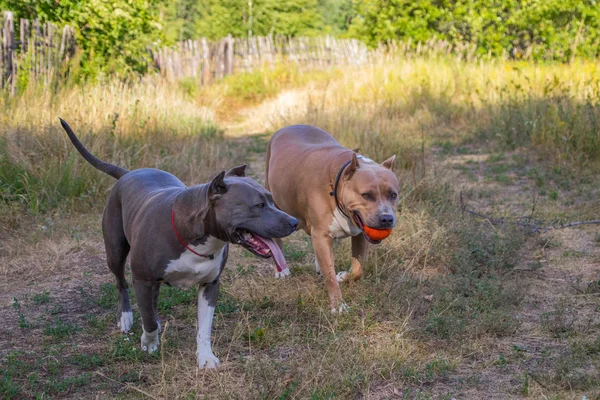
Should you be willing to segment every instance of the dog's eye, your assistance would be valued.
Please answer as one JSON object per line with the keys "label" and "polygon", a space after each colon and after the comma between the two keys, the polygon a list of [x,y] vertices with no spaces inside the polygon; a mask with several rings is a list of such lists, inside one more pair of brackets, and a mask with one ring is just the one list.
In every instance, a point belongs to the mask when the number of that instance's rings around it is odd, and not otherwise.
{"label": "dog's eye", "polygon": [[391,194],[390,192],[390,198],[392,199],[396,199],[397,197],[397,193],[392,192]]}
{"label": "dog's eye", "polygon": [[365,199],[369,200],[372,199],[372,195],[369,193],[362,193],[361,196]]}
{"label": "dog's eye", "polygon": [[264,208],[265,206],[265,204],[264,203],[260,203],[255,206],[259,208]]}

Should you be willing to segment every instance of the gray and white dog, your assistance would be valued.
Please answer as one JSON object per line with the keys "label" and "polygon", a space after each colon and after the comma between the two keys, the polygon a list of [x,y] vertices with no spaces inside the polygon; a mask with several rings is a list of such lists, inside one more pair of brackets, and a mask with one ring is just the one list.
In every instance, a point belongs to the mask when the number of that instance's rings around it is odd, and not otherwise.
{"label": "gray and white dog", "polygon": [[119,299],[118,310],[118,326],[122,332],[129,332],[133,323],[133,319],[125,274],[126,256],[131,255],[130,260],[134,289],[143,325],[141,344],[143,350],[150,352],[158,350],[160,325],[157,317],[157,303],[160,285],[164,283],[179,288],[187,288],[199,283],[198,308],[197,356],[199,368],[214,368],[220,363],[213,353],[210,340],[212,320],[219,290],[219,279],[227,260],[229,243],[239,244],[262,258],[274,257],[278,270],[287,270],[282,252],[272,239],[288,236],[296,230],[298,221],[275,207],[270,193],[251,178],[245,176],[245,165],[221,172],[210,183],[187,187],[172,174],[155,169],[145,168],[132,171],[99,160],[86,149],[66,122],[61,119],[61,123],[76,149],[94,167],[118,180],[111,191],[104,210],[102,224],[108,267],[115,276]]}

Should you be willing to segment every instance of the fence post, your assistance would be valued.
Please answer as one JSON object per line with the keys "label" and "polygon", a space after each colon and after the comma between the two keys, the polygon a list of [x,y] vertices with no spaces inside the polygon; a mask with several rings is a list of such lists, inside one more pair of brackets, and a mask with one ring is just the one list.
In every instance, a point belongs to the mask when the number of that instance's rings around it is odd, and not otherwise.
{"label": "fence post", "polygon": [[206,38],[202,38],[201,42],[202,44],[202,55],[203,59],[202,72],[202,81],[203,85],[209,85],[211,80],[210,61],[210,56],[208,43]]}
{"label": "fence post", "polygon": [[16,67],[14,49],[15,51],[14,23],[13,12],[4,12],[4,17],[3,48],[4,61],[3,86],[10,82],[11,88],[11,95],[14,95],[15,85],[15,79],[14,79]]}
{"label": "fence post", "polygon": [[226,59],[226,63],[225,74],[228,75],[233,74],[234,64],[234,41],[231,34],[229,34],[226,39],[226,52],[227,50]]}

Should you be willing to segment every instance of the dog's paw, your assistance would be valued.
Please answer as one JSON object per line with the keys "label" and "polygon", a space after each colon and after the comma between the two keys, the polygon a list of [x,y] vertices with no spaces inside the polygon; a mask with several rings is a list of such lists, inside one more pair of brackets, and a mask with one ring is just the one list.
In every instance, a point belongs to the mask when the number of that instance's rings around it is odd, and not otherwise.
{"label": "dog's paw", "polygon": [[277,279],[284,278],[290,275],[291,274],[289,268],[286,267],[286,268],[281,271],[276,272],[275,276]]}
{"label": "dog's paw", "polygon": [[198,363],[198,367],[201,369],[213,369],[219,366],[220,362],[218,358],[211,352],[209,353],[198,353],[197,355]]}
{"label": "dog's paw", "polygon": [[343,302],[337,307],[339,308],[332,308],[331,311],[334,314],[342,314],[348,312],[350,308]]}
{"label": "dog's paw", "polygon": [[338,283],[344,282],[347,278],[348,276],[348,272],[344,271],[341,271],[336,274],[336,278]]}
{"label": "dog's paw", "polygon": [[141,346],[142,350],[151,353],[157,351],[159,347],[159,330],[157,329],[152,332],[146,332],[144,329],[141,339]]}
{"label": "dog's paw", "polygon": [[117,326],[120,330],[120,331],[124,333],[128,333],[130,330],[133,324],[133,315],[132,311],[126,311],[121,313],[120,319],[117,324]]}

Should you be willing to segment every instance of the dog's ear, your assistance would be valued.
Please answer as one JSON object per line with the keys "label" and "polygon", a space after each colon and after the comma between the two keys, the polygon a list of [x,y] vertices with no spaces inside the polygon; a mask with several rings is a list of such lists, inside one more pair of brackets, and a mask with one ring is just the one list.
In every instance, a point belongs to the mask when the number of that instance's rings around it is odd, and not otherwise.
{"label": "dog's ear", "polygon": [[381,165],[386,168],[390,170],[393,170],[394,167],[395,155],[393,155],[382,163]]}
{"label": "dog's ear", "polygon": [[357,148],[352,149],[353,152],[358,153],[360,149],[360,147],[355,147]]}
{"label": "dog's ear", "polygon": [[344,174],[344,178],[347,180],[351,179],[354,174],[356,171],[360,166],[356,153],[353,153],[352,158],[352,159]]}
{"label": "dog's ear", "polygon": [[246,172],[247,165],[243,164],[245,165],[237,166],[229,170],[225,175],[226,176],[230,176],[245,177],[246,175],[245,170]]}
{"label": "dog's ear", "polygon": [[224,179],[225,175],[225,171],[221,171],[211,182],[209,186],[208,194],[210,201],[218,198],[222,195],[227,192],[227,188]]}

